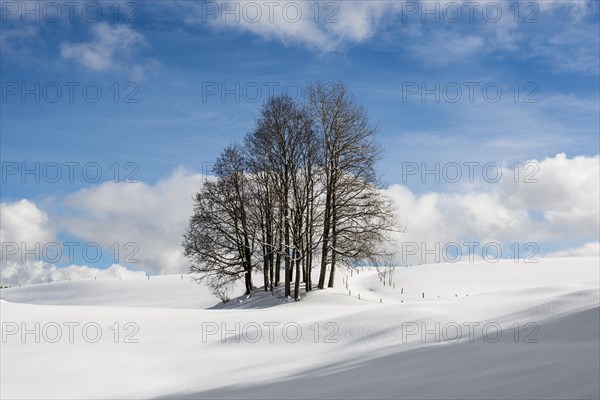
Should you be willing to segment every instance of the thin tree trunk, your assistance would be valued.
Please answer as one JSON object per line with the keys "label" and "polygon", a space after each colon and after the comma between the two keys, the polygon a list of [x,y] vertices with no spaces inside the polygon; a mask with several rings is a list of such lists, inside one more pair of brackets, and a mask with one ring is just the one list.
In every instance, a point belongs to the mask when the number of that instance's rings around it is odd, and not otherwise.
{"label": "thin tree trunk", "polygon": [[274,266],[273,253],[272,250],[269,254],[269,264],[270,284],[270,291],[273,292],[274,288]]}
{"label": "thin tree trunk", "polygon": [[336,254],[337,244],[337,210],[336,195],[335,190],[332,195],[332,219],[331,217],[332,225],[332,257],[331,268],[329,278],[328,287],[333,288],[334,284],[336,264],[337,252]]}
{"label": "thin tree trunk", "polygon": [[323,289],[325,283],[327,262],[329,247],[330,221],[331,201],[331,193],[330,182],[328,182],[325,211],[323,233],[323,241],[322,250],[321,267],[318,285],[318,289]]}
{"label": "thin tree trunk", "polygon": [[301,300],[300,299],[300,272],[301,264],[299,255],[297,250],[295,250],[296,257],[296,273],[295,278],[294,293],[294,297],[295,301]]}
{"label": "thin tree trunk", "polygon": [[[288,208],[286,204],[284,214],[285,225],[284,232],[285,262],[285,290],[284,295],[287,299],[291,294],[290,269],[291,271],[290,248],[290,232],[288,220],[289,217]],[[286,194],[287,199],[287,190],[285,190]]]}
{"label": "thin tree trunk", "polygon": [[263,263],[264,287],[264,291],[268,291],[269,289],[269,270],[268,253],[264,251],[266,250],[265,247],[267,246],[263,246],[263,256],[264,258]]}
{"label": "thin tree trunk", "polygon": [[283,241],[283,234],[282,215],[281,211],[279,216],[278,237],[277,244],[276,267],[275,286],[279,285],[281,278],[281,261],[283,249],[282,245]]}
{"label": "thin tree trunk", "polygon": [[[302,283],[306,283],[307,276],[306,275],[306,253],[303,249],[302,262]],[[301,248],[304,249],[303,245]]]}

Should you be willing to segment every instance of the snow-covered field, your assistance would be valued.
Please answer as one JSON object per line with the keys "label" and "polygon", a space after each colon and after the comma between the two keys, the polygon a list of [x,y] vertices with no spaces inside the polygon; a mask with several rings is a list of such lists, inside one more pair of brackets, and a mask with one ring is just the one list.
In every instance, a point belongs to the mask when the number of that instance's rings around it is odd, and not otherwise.
{"label": "snow-covered field", "polygon": [[395,287],[384,286],[373,269],[338,273],[337,288],[312,292],[299,303],[287,302],[258,290],[250,300],[240,295],[224,306],[204,288],[193,283],[188,275],[160,276],[137,280],[104,279],[43,284],[1,290],[2,343],[1,348],[1,398],[338,398],[457,398],[600,398],[600,359],[599,258],[555,258],[529,264],[508,261],[426,265],[400,269],[394,273]]}

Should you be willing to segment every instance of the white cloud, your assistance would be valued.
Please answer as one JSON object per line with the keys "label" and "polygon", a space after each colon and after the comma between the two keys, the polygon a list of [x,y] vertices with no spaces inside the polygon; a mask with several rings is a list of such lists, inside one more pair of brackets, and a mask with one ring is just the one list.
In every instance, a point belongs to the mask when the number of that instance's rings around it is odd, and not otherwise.
{"label": "white cloud", "polygon": [[0,252],[0,281],[2,285],[26,284],[56,281],[110,277],[144,277],[146,272],[132,271],[123,266],[115,264],[105,269],[94,268],[84,265],[71,265],[60,268],[53,264],[42,261],[41,251],[32,255],[24,256],[25,249],[30,250],[36,249],[36,243],[41,248],[49,243],[58,243],[56,233],[53,228],[47,212],[40,209],[36,204],[29,200],[25,199],[10,203],[0,203],[1,222],[0,227],[0,243],[2,244]]}
{"label": "white cloud", "polygon": [[435,31],[423,32],[421,37],[407,45],[408,49],[413,56],[429,65],[444,66],[455,63],[463,62],[476,56],[479,57],[487,53],[489,49],[486,45],[485,39],[482,35],[457,33],[447,30],[440,29]]}
{"label": "white cloud", "polygon": [[114,264],[105,269],[92,268],[87,266],[72,265],[65,267],[59,268],[52,264],[41,261],[28,261],[24,263],[18,262],[11,262],[3,263],[0,273],[0,280],[3,286],[10,286],[59,281],[91,279],[92,278],[142,278],[146,276],[146,272],[136,271],[132,271],[121,265]]}
{"label": "white cloud", "polygon": [[580,247],[576,248],[568,249],[556,252],[551,253],[546,256],[551,257],[596,257],[600,256],[600,242],[590,242],[592,243],[587,243]]}
{"label": "white cloud", "polygon": [[600,168],[599,157],[577,157],[569,159],[564,153],[541,161],[532,160],[539,166],[539,183],[504,185],[501,189],[500,195],[508,200],[507,205],[512,208],[535,209],[543,214],[547,235],[598,235],[600,223]]}
{"label": "white cloud", "polygon": [[[417,195],[405,186],[395,184],[384,191],[395,201],[400,221],[408,226],[405,232],[397,235],[398,243],[405,242],[426,243],[430,250],[439,242],[442,247],[448,243],[479,242],[520,243],[522,252],[525,242],[540,243],[539,255],[591,255],[596,251],[600,222],[600,160],[599,156],[567,158],[563,153],[554,157],[532,162],[539,166],[539,171],[534,177],[539,183],[523,183],[524,173],[520,175],[520,183],[513,183],[513,172],[505,168],[502,180],[495,184],[481,181],[459,184],[441,191]],[[193,209],[193,194],[201,188],[204,176],[179,168],[168,177],[154,184],[108,182],[73,193],[64,199],[64,214],[48,216],[29,201],[3,205],[3,237],[37,237],[45,239],[53,237],[49,221],[54,219],[57,229],[75,237],[99,243],[105,248],[116,242],[121,243],[134,242],[139,245],[137,270],[161,274],[185,272],[189,265],[181,248],[182,237]],[[104,270],[79,266],[57,268],[50,264],[40,263],[17,264],[9,262],[3,265],[2,279],[29,281],[63,280],[69,277],[90,277],[105,274],[112,276],[131,274],[138,276],[137,272],[128,272],[120,267]],[[10,225],[4,225],[5,207],[21,212],[12,215]],[[582,243],[582,248],[562,250],[566,243]],[[552,248],[544,248],[544,243],[552,243]],[[414,257],[408,261],[414,263],[420,261]],[[28,229],[18,233],[24,225]]]}
{"label": "white cloud", "polygon": [[[515,242],[560,243],[578,241],[584,243],[598,237],[600,220],[599,199],[600,188],[599,157],[582,157],[568,158],[563,153],[540,161],[530,160],[540,168],[534,177],[539,183],[523,183],[526,174],[533,170],[521,170],[520,183],[514,183],[513,171],[503,168],[503,179],[496,184],[479,181],[438,192],[416,195],[406,186],[394,185],[385,190],[396,202],[399,219],[408,226],[405,233],[399,234],[398,240],[419,243],[426,242],[431,248],[437,241],[442,245],[452,242],[476,241],[483,243],[496,241],[500,243]],[[137,241],[140,247],[140,268],[157,273],[175,273],[185,271],[188,265],[180,245],[182,236],[192,211],[192,194],[200,189],[202,176],[179,169],[166,179],[154,185],[108,183],[70,195],[66,203],[77,210],[78,217],[64,218],[65,227],[71,234],[102,243]],[[540,254],[547,253],[547,249],[540,248]]]}
{"label": "white cloud", "polygon": [[[505,167],[503,174],[504,178],[496,184],[481,182],[459,185],[455,191],[437,192],[417,196],[404,186],[394,185],[385,191],[396,203],[400,220],[407,226],[406,232],[397,235],[398,242],[426,243],[429,249],[433,249],[438,242],[442,246],[452,242],[463,243],[469,241],[484,243],[509,243],[518,242],[521,246],[528,242],[543,243],[565,242],[575,240],[586,242],[600,237],[600,157],[577,157],[569,159],[564,153],[541,161],[531,160],[540,169],[532,178],[540,181],[536,183],[523,183],[523,170],[518,183],[514,183],[514,173]],[[540,246],[540,254],[550,252]],[[413,263],[418,262],[414,257]],[[569,253],[576,254],[576,250]]]}
{"label": "white cloud", "polygon": [[[396,15],[395,25],[380,24],[379,30],[389,33],[388,46],[401,46],[414,58],[430,66],[438,67],[455,64],[470,64],[478,60],[504,58],[509,57],[520,60],[535,60],[545,68],[558,73],[569,72],[597,75],[599,68],[598,48],[599,34],[597,21],[597,6],[586,0],[516,3],[510,0],[482,0],[472,4],[474,10],[471,21],[470,7],[463,3],[449,0],[432,2],[420,1],[420,9],[433,10],[437,4],[439,22],[435,21],[436,15],[427,14],[421,11],[413,15],[403,10],[400,16]],[[461,4],[462,15],[456,23],[443,19],[447,3],[452,5],[450,11]],[[485,10],[488,5],[494,10],[499,9],[501,17],[497,21],[493,19],[496,11]],[[427,23],[421,23],[422,18],[426,18]],[[516,4],[520,12],[515,11]],[[405,22],[399,23],[400,18]]]}
{"label": "white cloud", "polygon": [[[598,74],[597,43],[598,30],[596,24],[584,20],[594,14],[594,6],[586,0],[564,2],[518,3],[519,13],[515,14],[515,2],[508,0],[483,0],[469,5],[449,0],[432,2],[422,1],[355,1],[301,2],[288,0],[279,2],[242,2],[234,0],[220,2],[177,4],[179,11],[184,10],[183,21],[192,26],[207,23],[217,30],[225,29],[252,33],[263,39],[278,41],[286,45],[299,45],[318,52],[329,52],[342,50],[348,46],[367,42],[375,38],[381,39],[376,45],[405,48],[411,56],[431,66],[441,66],[492,57],[536,58],[546,66],[550,60],[552,70]],[[454,21],[457,8],[461,15]],[[495,21],[497,9],[501,17]],[[434,15],[426,11],[437,9]],[[561,26],[560,30],[554,29],[557,24]]]}
{"label": "white cloud", "polygon": [[68,196],[64,204],[69,207],[71,214],[62,218],[61,227],[74,236],[99,243],[107,247],[116,242],[122,245],[131,241],[139,246],[139,251],[134,257],[139,260],[139,268],[144,270],[162,274],[188,271],[188,265],[181,246],[186,226],[193,211],[193,195],[200,190],[203,179],[201,174],[192,174],[180,168],[167,178],[151,185],[142,182],[134,183],[121,183],[107,182],[97,186],[79,191]]}
{"label": "white cloud", "polygon": [[92,40],[84,43],[72,43],[64,42],[60,44],[61,57],[71,60],[93,71],[101,72],[128,71],[136,79],[141,79],[147,66],[137,63],[135,59],[136,53],[142,48],[148,46],[144,36],[126,25],[110,25],[106,23],[92,24]]}
{"label": "white cloud", "polygon": [[216,9],[203,4],[195,5],[188,5],[185,21],[190,24],[209,22],[214,29],[226,28],[246,31],[268,40],[277,40],[287,45],[302,45],[314,50],[325,52],[337,50],[348,44],[361,43],[373,37],[385,19],[399,11],[402,1],[369,1],[323,2],[318,3],[290,1],[272,2],[242,2],[234,0],[227,0],[219,3],[213,3]]}
{"label": "white cloud", "polygon": [[16,24],[13,26],[9,27],[9,25],[3,23],[2,31],[0,37],[0,53],[4,57],[9,58],[16,61],[20,64],[27,64],[32,62],[34,58],[33,51],[26,45],[28,41],[36,39],[40,31],[39,27],[32,24]]}
{"label": "white cloud", "polygon": [[[2,219],[0,226],[0,242],[4,244],[9,243],[15,243],[20,245],[25,242],[31,249],[35,243],[46,243],[52,241],[55,235],[50,225],[47,213],[41,210],[32,202],[26,199],[11,203],[0,203],[0,212]],[[5,259],[4,254],[1,259]]]}

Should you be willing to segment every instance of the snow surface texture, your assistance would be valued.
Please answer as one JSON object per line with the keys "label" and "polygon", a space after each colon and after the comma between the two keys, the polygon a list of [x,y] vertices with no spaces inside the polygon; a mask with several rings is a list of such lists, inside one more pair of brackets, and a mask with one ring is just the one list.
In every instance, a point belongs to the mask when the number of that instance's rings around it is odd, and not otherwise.
{"label": "snow surface texture", "polygon": [[[377,398],[444,399],[557,398],[600,398],[600,359],[599,258],[542,259],[537,265],[508,261],[425,265],[396,270],[393,277],[394,286],[384,286],[375,270],[338,271],[336,288],[313,292],[297,303],[258,290],[251,298],[240,296],[223,305],[186,275],[160,276],[137,280],[104,279],[43,284],[1,290],[0,315],[3,331],[0,372],[2,398],[289,398],[331,398],[340,399]],[[262,282],[258,274],[254,284]]]}

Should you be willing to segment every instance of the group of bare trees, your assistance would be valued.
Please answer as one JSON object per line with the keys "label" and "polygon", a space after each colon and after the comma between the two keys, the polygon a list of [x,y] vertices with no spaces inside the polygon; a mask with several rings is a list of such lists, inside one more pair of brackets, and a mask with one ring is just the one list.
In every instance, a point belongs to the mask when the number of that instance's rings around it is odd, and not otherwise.
{"label": "group of bare trees", "polygon": [[247,295],[253,291],[252,272],[261,269],[265,291],[273,291],[283,280],[285,297],[291,296],[293,283],[294,298],[299,301],[302,283],[306,292],[313,289],[312,275],[315,264],[320,268],[317,288],[334,287],[336,267],[351,266],[362,261],[391,256],[384,245],[388,240],[388,233],[396,228],[391,202],[379,190],[375,167],[382,154],[374,139],[377,129],[369,124],[366,111],[355,102],[342,83],[330,84],[317,83],[307,86],[305,102],[299,103],[284,95],[270,98],[263,106],[254,131],[247,135],[243,143],[229,145],[218,158],[214,166],[214,177],[207,181],[195,198],[194,212],[184,237],[185,253],[192,263],[191,272],[196,273],[200,280],[205,280],[215,293],[226,299],[225,292],[243,277]]}

